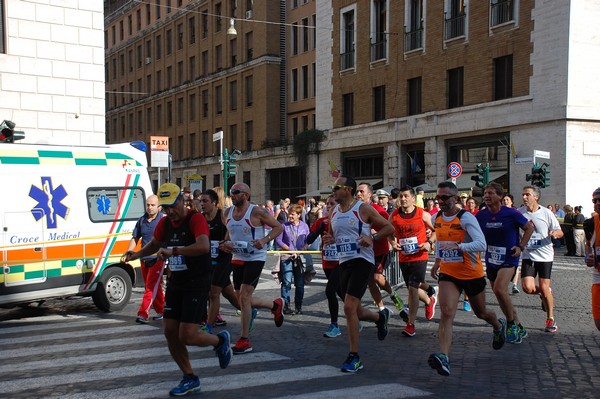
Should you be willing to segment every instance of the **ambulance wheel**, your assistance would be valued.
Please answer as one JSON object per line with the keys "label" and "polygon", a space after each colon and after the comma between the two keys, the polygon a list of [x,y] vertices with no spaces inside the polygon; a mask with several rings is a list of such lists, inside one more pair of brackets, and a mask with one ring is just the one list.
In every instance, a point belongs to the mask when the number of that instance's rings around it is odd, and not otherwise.
{"label": "ambulance wheel", "polygon": [[96,290],[92,296],[94,304],[101,310],[105,312],[109,312],[122,310],[128,303],[132,292],[132,283],[129,275],[123,270],[117,267],[113,267],[104,271],[98,283]]}

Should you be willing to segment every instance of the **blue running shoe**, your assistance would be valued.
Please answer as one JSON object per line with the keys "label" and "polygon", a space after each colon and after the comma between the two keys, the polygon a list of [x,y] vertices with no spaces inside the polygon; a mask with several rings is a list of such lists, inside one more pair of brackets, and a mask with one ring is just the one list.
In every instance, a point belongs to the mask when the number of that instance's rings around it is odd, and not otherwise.
{"label": "blue running shoe", "polygon": [[183,396],[189,394],[187,393],[196,392],[200,390],[200,379],[196,376],[191,376],[185,375],[179,384],[179,385],[170,390],[170,396]]}
{"label": "blue running shoe", "polygon": [[471,305],[470,304],[468,300],[464,300],[463,305],[463,310],[468,312],[472,311]]}
{"label": "blue running shoe", "polygon": [[254,308],[252,308],[252,312],[249,329],[249,332],[252,332],[254,328],[254,323],[256,318],[258,314],[258,309]]}
{"label": "blue running shoe", "polygon": [[230,335],[227,330],[221,332],[216,335],[224,341],[214,349],[219,360],[219,364],[222,369],[227,368],[232,359],[232,352],[230,344]]}
{"label": "blue running shoe", "polygon": [[349,355],[348,357],[342,365],[341,367],[341,371],[344,372],[355,373],[363,368],[363,365],[358,355],[356,356],[351,356]]}
{"label": "blue running shoe", "polygon": [[341,332],[338,326],[331,323],[328,329],[323,335],[324,337],[333,338],[337,337],[341,335]]}
{"label": "blue running shoe", "polygon": [[449,360],[447,356],[443,353],[434,353],[429,356],[428,360],[428,364],[429,364],[431,368],[435,369],[439,374],[445,376],[449,376],[450,374]]}
{"label": "blue running shoe", "polygon": [[515,344],[519,344],[523,341],[520,334],[520,330],[518,325],[513,323],[513,324],[508,327],[507,326],[506,337],[506,342],[508,343]]}
{"label": "blue running shoe", "polygon": [[390,313],[389,309],[385,308],[379,311],[379,318],[377,322],[376,321],[377,329],[377,336],[379,340],[384,340],[388,334],[388,322],[390,314]]}
{"label": "blue running shoe", "polygon": [[493,339],[493,349],[497,350],[501,349],[506,341],[506,337],[507,325],[506,320],[502,318],[497,319],[501,325],[501,328],[497,330],[494,330]]}
{"label": "blue running shoe", "polygon": [[524,326],[520,325],[519,326],[519,334],[521,337],[521,339],[528,337],[528,333]]}

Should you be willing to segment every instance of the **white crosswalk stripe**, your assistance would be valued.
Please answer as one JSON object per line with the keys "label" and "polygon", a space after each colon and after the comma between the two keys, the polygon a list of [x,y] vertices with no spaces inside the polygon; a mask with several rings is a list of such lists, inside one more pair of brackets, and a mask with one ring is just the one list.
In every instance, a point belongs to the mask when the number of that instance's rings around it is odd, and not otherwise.
{"label": "white crosswalk stripe", "polygon": [[[13,398],[50,397],[75,399],[98,398],[163,398],[177,382],[180,370],[169,354],[161,328],[157,325],[136,325],[129,320],[89,315],[81,317],[56,316],[15,320],[2,324],[0,330],[0,344],[3,349],[0,367],[0,396]],[[342,398],[350,395],[346,388],[332,389],[329,385],[319,392],[319,383],[310,384],[311,380],[347,378],[348,374],[340,372],[338,367],[323,364],[294,366],[294,360],[287,356],[270,352],[254,352],[235,357],[227,370],[220,369],[212,347],[189,347],[192,367],[201,376],[201,392],[217,392],[225,390],[232,396],[244,397],[244,389],[263,388],[267,393],[270,385],[291,382],[307,382],[306,386],[318,391],[289,398],[319,397]],[[399,384],[385,384],[381,386],[366,385],[352,388],[352,396],[415,397],[430,395],[430,393]]]}

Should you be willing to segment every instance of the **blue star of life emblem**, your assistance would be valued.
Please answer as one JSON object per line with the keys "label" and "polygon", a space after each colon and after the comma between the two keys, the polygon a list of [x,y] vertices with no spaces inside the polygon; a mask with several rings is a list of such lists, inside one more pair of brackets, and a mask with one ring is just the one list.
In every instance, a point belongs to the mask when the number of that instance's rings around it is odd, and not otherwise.
{"label": "blue star of life emblem", "polygon": [[111,200],[106,195],[102,195],[96,200],[97,206],[97,210],[104,215],[107,215],[110,210],[111,204]]}
{"label": "blue star of life emblem", "polygon": [[[70,209],[61,202],[66,198],[67,194],[65,189],[62,184],[55,188],[53,187],[52,178],[50,177],[41,177],[41,188],[34,185],[32,185],[28,196],[39,202],[30,210],[36,221],[38,221],[45,216],[48,230],[57,228],[57,217],[59,216],[65,220]],[[43,210],[43,215],[39,210]]]}

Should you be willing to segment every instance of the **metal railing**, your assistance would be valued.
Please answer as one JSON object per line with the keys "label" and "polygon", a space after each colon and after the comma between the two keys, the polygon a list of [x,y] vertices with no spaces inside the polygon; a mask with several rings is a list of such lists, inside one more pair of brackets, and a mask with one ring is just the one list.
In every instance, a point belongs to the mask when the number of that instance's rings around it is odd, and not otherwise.
{"label": "metal railing", "polygon": [[495,26],[512,21],[514,18],[514,0],[497,0],[496,2],[491,4],[491,26]]}
{"label": "metal railing", "polygon": [[352,50],[345,53],[340,54],[340,69],[343,70],[347,69],[354,68],[355,64],[355,52],[356,51]]}
{"label": "metal railing", "polygon": [[371,44],[371,62],[375,61],[380,60],[387,58],[387,42],[384,38],[384,40],[377,42]]}
{"label": "metal railing", "polygon": [[411,31],[406,31],[405,27],[404,42],[404,48],[406,52],[418,49],[423,47],[423,28],[421,27]]}
{"label": "metal railing", "polygon": [[457,16],[448,18],[445,19],[445,40],[447,40],[463,36],[465,35],[465,26],[466,14],[464,13]]}

